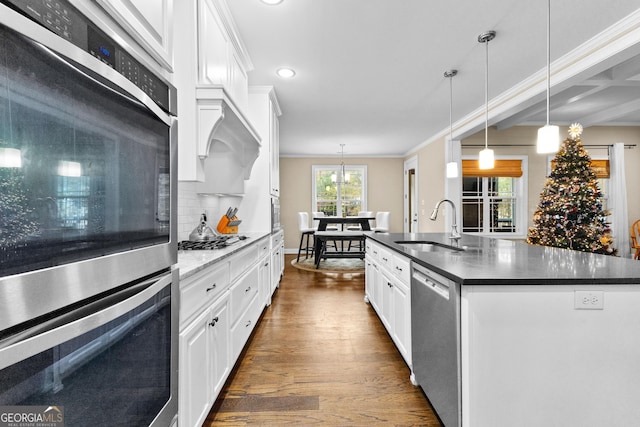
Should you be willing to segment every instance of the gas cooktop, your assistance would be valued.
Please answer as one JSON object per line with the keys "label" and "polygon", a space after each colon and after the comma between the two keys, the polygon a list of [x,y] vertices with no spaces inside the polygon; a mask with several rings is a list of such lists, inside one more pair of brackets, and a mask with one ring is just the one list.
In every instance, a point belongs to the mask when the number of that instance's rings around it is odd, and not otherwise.
{"label": "gas cooktop", "polygon": [[204,241],[182,241],[178,242],[178,250],[205,250],[222,249],[247,238],[246,236],[238,235],[220,235],[216,236],[210,240]]}

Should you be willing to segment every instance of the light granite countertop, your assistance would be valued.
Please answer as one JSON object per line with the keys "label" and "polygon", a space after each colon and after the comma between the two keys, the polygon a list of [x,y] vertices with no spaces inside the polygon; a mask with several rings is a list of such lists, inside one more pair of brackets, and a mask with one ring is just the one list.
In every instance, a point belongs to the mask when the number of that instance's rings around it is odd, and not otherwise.
{"label": "light granite countertop", "polygon": [[265,232],[250,232],[241,234],[247,238],[222,249],[206,250],[178,250],[178,264],[180,279],[183,280],[192,275],[227,257],[260,240],[272,234]]}

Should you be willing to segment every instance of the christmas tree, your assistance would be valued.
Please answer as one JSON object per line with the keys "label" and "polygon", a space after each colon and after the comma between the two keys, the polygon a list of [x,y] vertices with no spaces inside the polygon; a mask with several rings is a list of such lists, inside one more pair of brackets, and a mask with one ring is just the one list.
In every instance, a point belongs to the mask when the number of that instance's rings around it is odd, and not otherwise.
{"label": "christmas tree", "polygon": [[555,166],[546,181],[533,220],[534,226],[529,229],[527,242],[531,244],[565,248],[587,252],[615,255],[618,251],[612,247],[613,240],[610,234],[610,229],[606,217],[610,214],[603,209],[602,194],[595,174],[590,165],[591,159],[581,143],[582,126],[574,123],[569,129],[569,137],[563,143],[554,160]]}

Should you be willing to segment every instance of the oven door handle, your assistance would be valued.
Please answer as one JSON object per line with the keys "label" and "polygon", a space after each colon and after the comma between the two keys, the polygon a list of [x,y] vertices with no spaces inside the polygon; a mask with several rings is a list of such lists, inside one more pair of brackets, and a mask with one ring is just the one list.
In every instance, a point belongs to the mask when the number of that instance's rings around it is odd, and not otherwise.
{"label": "oven door handle", "polygon": [[163,272],[161,276],[157,275],[134,285],[129,286],[105,297],[88,302],[84,301],[74,305],[80,305],[58,316],[11,335],[0,340],[0,370],[26,357],[24,355],[33,355],[80,335],[89,330],[106,323],[128,312],[143,303],[172,282],[173,278],[172,272]]}

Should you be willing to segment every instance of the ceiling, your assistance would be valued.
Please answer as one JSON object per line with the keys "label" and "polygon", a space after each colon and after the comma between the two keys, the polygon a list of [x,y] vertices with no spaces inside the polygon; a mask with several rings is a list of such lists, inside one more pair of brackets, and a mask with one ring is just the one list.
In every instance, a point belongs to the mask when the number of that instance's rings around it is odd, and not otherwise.
{"label": "ceiling", "polygon": [[[537,75],[537,90],[510,104],[508,110],[491,114],[489,124],[502,129],[518,125],[540,125],[546,122],[546,45],[547,2],[502,0],[438,2],[418,0],[285,0],[279,5],[267,5],[258,0],[226,0],[254,67],[249,73],[249,85],[274,85],[283,114],[280,118],[280,148],[282,156],[338,156],[343,143],[345,157],[366,156],[405,156],[422,144],[449,133],[450,80],[444,77],[445,70],[458,69],[458,74],[453,79],[453,121],[467,124],[457,128],[454,138],[463,138],[484,128],[486,44],[478,42],[478,36],[488,30],[495,30],[498,36],[488,44],[490,102],[502,94],[517,92],[518,84]],[[586,70],[566,78],[553,73],[553,64],[560,63],[578,48],[603,36],[612,25],[639,11],[637,0],[618,0],[607,2],[592,0],[553,0],[551,6],[551,54],[553,82],[550,115],[552,124],[565,125],[578,121],[585,127],[599,125],[640,125],[640,49],[629,48],[596,62]],[[274,73],[283,65],[295,69],[296,76],[286,81]]]}

